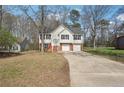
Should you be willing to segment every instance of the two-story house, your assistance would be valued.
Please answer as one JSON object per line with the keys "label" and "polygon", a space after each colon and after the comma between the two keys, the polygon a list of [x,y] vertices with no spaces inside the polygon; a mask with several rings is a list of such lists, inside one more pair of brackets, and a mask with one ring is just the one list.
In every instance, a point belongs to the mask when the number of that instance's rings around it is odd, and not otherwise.
{"label": "two-story house", "polygon": [[[58,26],[55,30],[51,31],[48,31],[44,33],[44,48],[50,51],[81,51],[83,47],[83,34],[81,30],[78,30],[65,27],[67,26],[62,25]],[[39,35],[39,46],[42,42],[41,41],[41,35]]]}

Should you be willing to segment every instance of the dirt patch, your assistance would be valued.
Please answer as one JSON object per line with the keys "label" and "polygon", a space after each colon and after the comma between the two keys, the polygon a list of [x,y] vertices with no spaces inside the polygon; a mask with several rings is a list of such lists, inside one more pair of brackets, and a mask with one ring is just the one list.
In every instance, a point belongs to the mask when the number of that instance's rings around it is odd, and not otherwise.
{"label": "dirt patch", "polygon": [[67,60],[63,57],[63,55],[55,53],[46,53],[42,55],[42,53],[33,51],[35,52],[30,52],[22,54],[24,55],[18,56],[7,58],[3,59],[5,58],[0,59],[0,86],[16,86],[14,87],[22,86],[35,87],[33,86],[42,87],[48,87],[46,86],[54,87],[58,87],[63,86],[61,87],[70,86],[70,79],[69,72],[69,68]]}
{"label": "dirt patch", "polygon": [[5,58],[17,56],[22,55],[21,53],[17,53],[9,52],[0,52],[0,58]]}

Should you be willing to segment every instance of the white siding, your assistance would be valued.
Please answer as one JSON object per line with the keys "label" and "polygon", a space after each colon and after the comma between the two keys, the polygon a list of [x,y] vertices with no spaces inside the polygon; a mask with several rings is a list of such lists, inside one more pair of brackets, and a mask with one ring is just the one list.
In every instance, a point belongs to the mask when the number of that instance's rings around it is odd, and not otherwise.
{"label": "white siding", "polygon": [[[61,25],[51,33],[51,39],[49,40],[50,39],[45,39],[44,42],[47,43],[52,43],[50,44],[60,46],[60,43],[73,43],[76,44],[74,43],[78,44],[79,42],[79,44],[83,43],[83,37],[82,35],[81,40],[73,40],[73,33],[69,31],[68,32],[68,28],[67,30],[64,26]],[[69,35],[69,40],[63,40],[61,39],[61,35]],[[39,43],[41,43],[41,40],[39,36]],[[54,42],[57,41],[56,43]]]}
{"label": "white siding", "polygon": [[[51,39],[44,39],[44,43],[51,43]],[[40,38],[40,34],[39,36],[39,44],[43,43],[42,42]]]}
{"label": "white siding", "polygon": [[83,43],[83,36],[81,36],[81,40],[73,40],[73,43]]}
{"label": "white siding", "polygon": [[[60,42],[59,33],[61,33],[65,28],[64,27],[60,25],[57,29],[55,29],[51,35],[52,37],[51,41],[53,46],[54,45],[60,46]],[[56,43],[54,43],[55,38],[58,42]]]}
{"label": "white siding", "polygon": [[[68,31],[65,29],[65,30],[61,32],[59,36],[60,42],[61,43],[73,43],[73,37],[72,33]],[[61,39],[61,35],[69,35],[69,40]]]}
{"label": "white siding", "polygon": [[46,39],[45,38],[44,43],[51,43],[51,39]]}
{"label": "white siding", "polygon": [[39,37],[39,44],[41,44],[40,34]]}

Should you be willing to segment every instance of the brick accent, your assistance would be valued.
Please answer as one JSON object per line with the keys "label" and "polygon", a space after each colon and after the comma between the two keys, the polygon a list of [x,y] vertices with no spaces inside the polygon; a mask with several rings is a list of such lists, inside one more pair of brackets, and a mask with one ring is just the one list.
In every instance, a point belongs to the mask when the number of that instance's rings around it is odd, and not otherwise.
{"label": "brick accent", "polygon": [[59,47],[57,46],[53,46],[53,52],[57,52]]}
{"label": "brick accent", "polygon": [[48,45],[48,52],[51,52],[52,51],[52,47],[51,43],[49,44]]}
{"label": "brick accent", "polygon": [[62,44],[60,44],[60,51],[62,51]]}
{"label": "brick accent", "polygon": [[73,51],[73,44],[70,44],[70,51]]}
{"label": "brick accent", "polygon": [[[53,52],[62,51],[62,45],[64,44],[60,44],[60,46],[52,46],[51,44],[51,42],[48,46],[48,52],[52,52],[52,47],[53,47]],[[71,51],[73,51],[73,44],[69,44],[70,50]],[[83,50],[83,44],[79,44],[81,45],[81,50]]]}

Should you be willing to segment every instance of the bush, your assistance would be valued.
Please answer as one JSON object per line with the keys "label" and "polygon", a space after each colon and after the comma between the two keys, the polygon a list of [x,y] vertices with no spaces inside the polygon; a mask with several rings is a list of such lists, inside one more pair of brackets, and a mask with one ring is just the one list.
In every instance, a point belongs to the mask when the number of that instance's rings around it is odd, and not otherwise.
{"label": "bush", "polygon": [[0,47],[8,49],[9,48],[10,49],[12,45],[16,42],[16,38],[8,31],[5,29],[0,29]]}

